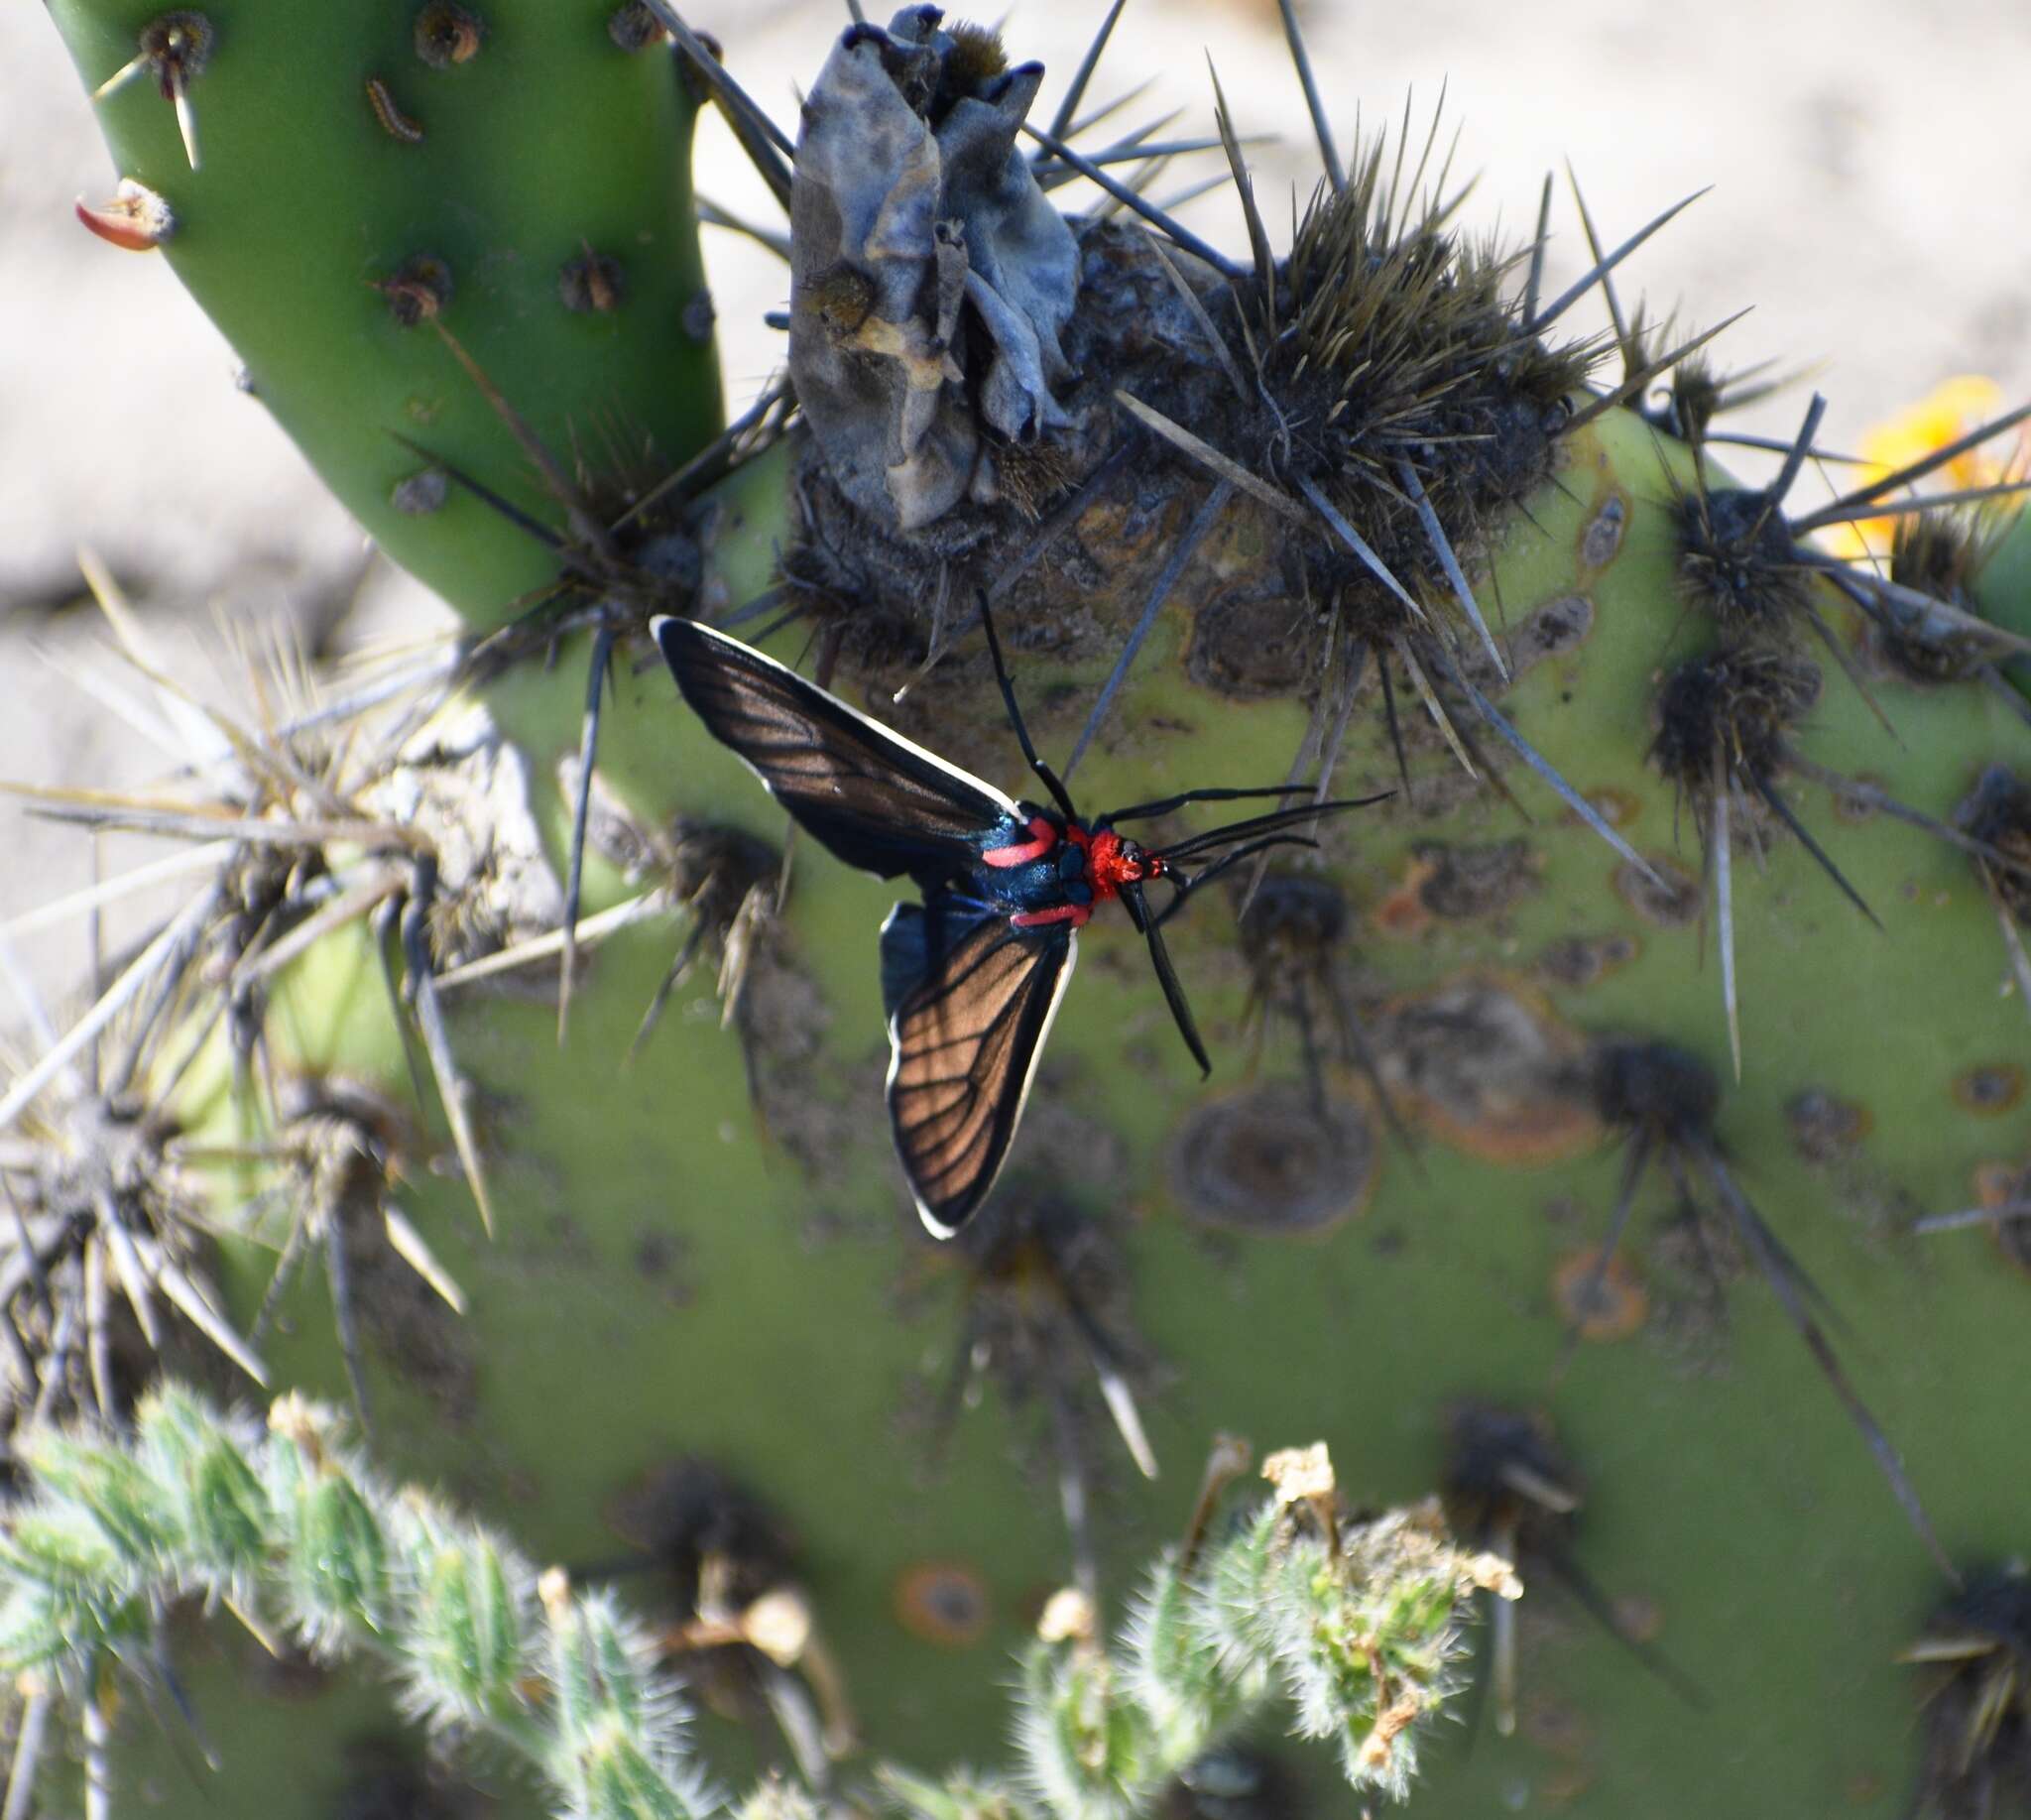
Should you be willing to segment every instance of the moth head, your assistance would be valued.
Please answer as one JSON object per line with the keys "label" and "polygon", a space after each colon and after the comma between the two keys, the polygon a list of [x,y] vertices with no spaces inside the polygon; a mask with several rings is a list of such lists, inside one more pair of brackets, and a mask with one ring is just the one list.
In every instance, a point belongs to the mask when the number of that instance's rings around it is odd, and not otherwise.
{"label": "moth head", "polygon": [[1167,871],[1167,862],[1161,854],[1145,848],[1135,841],[1123,839],[1118,850],[1117,863],[1123,882],[1142,882],[1162,876]]}

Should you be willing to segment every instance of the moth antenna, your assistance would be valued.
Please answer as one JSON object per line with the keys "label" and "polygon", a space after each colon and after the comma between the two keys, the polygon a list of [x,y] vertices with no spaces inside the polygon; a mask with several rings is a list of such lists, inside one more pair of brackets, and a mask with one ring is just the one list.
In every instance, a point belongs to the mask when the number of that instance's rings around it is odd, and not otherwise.
{"label": "moth antenna", "polygon": [[1651,361],[1612,391],[1598,398],[1568,421],[1562,433],[1580,428],[1638,394],[1653,380],[1748,314],[1753,306],[1748,306]]}
{"label": "moth antenna", "polygon": [[1114,667],[1098,695],[1064,769],[1063,778],[1069,780],[1104,721],[1139,650],[1186,567],[1232,499],[1235,488],[1225,480],[1217,481],[1172,548]]}
{"label": "moth antenna", "polygon": [[1772,1234],[1741,1192],[1717,1150],[1705,1139],[1692,1139],[1689,1148],[1728,1206],[1750,1253],[1838,1397],[1864,1438],[1911,1524],[1948,1580],[1958,1588],[1962,1576],[1937,1536],[1897,1452],[1848,1378],[1823,1330],[1808,1309],[1793,1272]]}
{"label": "moth antenna", "polygon": [[1885,927],[1880,920],[1804,825],[1771,782],[1760,773],[1751,771],[1749,777],[1759,794],[1806,848],[1808,852],[1835,883],[1852,904],[1880,931]]}
{"label": "moth antenna", "polygon": [[1248,270],[1237,265],[1171,217],[1054,136],[1024,122],[1022,130],[1060,160],[1170,238],[1176,244],[1231,280],[1248,277]]}
{"label": "moth antenna", "polygon": [[1254,262],[1255,282],[1264,312],[1268,335],[1273,341],[1279,329],[1274,257],[1263,218],[1255,197],[1253,181],[1240,145],[1220,80],[1209,54],[1207,62],[1216,98],[1215,118],[1243,209]]}
{"label": "moth antenna", "polygon": [[1221,858],[1203,871],[1180,883],[1173,877],[1172,882],[1177,893],[1172,903],[1153,918],[1153,926],[1160,928],[1182,910],[1186,901],[1202,888],[1249,859],[1270,849],[1282,847],[1300,847],[1315,851],[1320,843],[1310,838],[1277,833],[1248,843]]}
{"label": "moth antenna", "polygon": [[1481,612],[1452,545],[1409,460],[1398,460],[1397,473],[1456,596],[1504,683],[1509,679],[1508,667]]}
{"label": "moth antenna", "polygon": [[1077,110],[1128,1],[1114,0],[1091,41],[1050,123],[1049,133],[1052,138],[1062,141],[1074,135],[1081,127],[1074,125]]}
{"label": "moth antenna", "polygon": [[1374,576],[1409,610],[1416,621],[1429,623],[1424,608],[1405,588],[1374,551],[1309,477],[1299,474],[1297,478],[1300,490],[1332,530]]}
{"label": "moth antenna", "polygon": [[1642,363],[1640,338],[1632,334],[1619,303],[1613,279],[1613,267],[1606,262],[1601,242],[1574,169],[1569,159],[1566,166],[1569,182],[1603,293],[1617,346],[1622,356],[1625,374],[1636,371]]}
{"label": "moth antenna", "polygon": [[1308,786],[1288,783],[1280,786],[1253,788],[1209,788],[1177,792],[1170,796],[1137,803],[1110,811],[1103,819],[1110,827],[1125,820],[1156,818],[1193,803],[1270,797],[1282,798],[1305,793]]}
{"label": "moth antenna", "polygon": [[1730,825],[1730,803],[1732,789],[1721,750],[1717,744],[1713,760],[1714,784],[1708,843],[1715,871],[1718,929],[1725,1011],[1729,1031],[1734,1080],[1740,1083],[1742,1068],[1736,976],[1732,877],[1732,835]]}
{"label": "moth antenna", "polygon": [[[1314,802],[1275,810],[1203,831],[1160,849],[1163,858],[1173,860],[1190,859],[1211,849],[1254,836],[1277,832],[1314,822],[1326,814],[1343,812],[1383,800],[1390,791],[1369,796]],[[1309,794],[1308,786],[1277,787],[1266,794]]]}
{"label": "moth antenna", "polygon": [[1551,324],[1651,236],[1710,189],[1711,184],[1694,192],[1664,211],[1638,230],[1579,278],[1549,305],[1536,314],[1529,327],[1540,331]]}
{"label": "moth antenna", "polygon": [[740,217],[703,195],[694,198],[694,206],[700,222],[742,235],[775,254],[786,264],[791,262],[791,243],[788,233],[765,228]]}
{"label": "moth antenna", "polygon": [[[1889,474],[1874,479],[1795,522],[1794,530],[1809,531],[1820,524],[1837,522],[1852,508],[1869,505],[1886,493],[1908,485],[1977,447],[1981,443],[2031,418],[2031,404],[2026,404],[1924,455]],[[1879,509],[1867,516],[1881,515]]]}
{"label": "moth antenna", "polygon": [[436,861],[426,853],[416,860],[411,891],[401,916],[400,933],[410,993],[421,1038],[459,1159],[488,1237],[494,1236],[491,1204],[464,1099],[464,1084],[457,1068],[441,1007],[427,945],[427,918],[436,888]]}
{"label": "moth antenna", "polygon": [[743,149],[784,211],[789,210],[791,187],[790,164],[795,158],[795,145],[753,99],[669,4],[669,0],[644,0],[713,93]]}
{"label": "moth antenna", "polygon": [[557,1042],[562,1046],[566,1038],[577,952],[578,917],[581,898],[583,862],[603,700],[616,634],[609,623],[602,623],[593,638],[580,742],[562,926],[563,943],[558,995]]}

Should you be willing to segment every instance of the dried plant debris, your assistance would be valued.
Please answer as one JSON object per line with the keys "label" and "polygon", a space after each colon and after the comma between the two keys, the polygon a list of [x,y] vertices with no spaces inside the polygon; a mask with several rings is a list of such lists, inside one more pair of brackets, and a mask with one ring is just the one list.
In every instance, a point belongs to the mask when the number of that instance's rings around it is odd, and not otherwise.
{"label": "dried plant debris", "polygon": [[267,1369],[227,1316],[202,1263],[209,1244],[197,1185],[174,1157],[174,1127],[131,1096],[105,1097],[72,1075],[39,1100],[17,1127],[28,1148],[21,1166],[0,1169],[8,1215],[0,1221],[0,1364],[6,1372],[5,1404],[13,1419],[88,1414],[103,1423],[123,1424],[179,1318],[243,1374],[264,1385]]}
{"label": "dried plant debris", "polygon": [[1034,61],[1010,69],[993,42],[977,32],[943,30],[935,6],[902,9],[887,29],[855,24],[842,35],[804,102],[792,190],[791,377],[800,403],[835,476],[859,510],[908,533],[937,520],[961,501],[995,497],[996,443],[1028,446],[1063,420],[1051,392],[1067,372],[1059,343],[1077,293],[1078,253],[1071,231],[1043,193],[1015,142],[1044,72]]}
{"label": "dried plant debris", "polygon": [[709,1459],[682,1455],[656,1466],[615,1500],[609,1514],[614,1526],[641,1555],[613,1564],[615,1572],[650,1565],[667,1579],[671,1612],[657,1633],[661,1651],[682,1671],[688,1688],[720,1716],[746,1724],[776,1726],[811,1787],[828,1786],[831,1763],[858,1747],[858,1727],[838,1668],[818,1630],[813,1603],[798,1577],[799,1543],[780,1517]]}
{"label": "dried plant debris", "polygon": [[421,1138],[409,1114],[367,1084],[341,1077],[303,1077],[284,1082],[280,1094],[283,1123],[272,1142],[240,1153],[240,1158],[264,1164],[268,1178],[234,1220],[263,1238],[280,1228],[281,1249],[253,1328],[258,1343],[279,1310],[282,1293],[312,1256],[322,1261],[335,1328],[362,1432],[371,1436],[371,1404],[363,1369],[361,1339],[364,1331],[401,1375],[427,1388],[450,1418],[465,1419],[476,1401],[476,1370],[454,1323],[465,1311],[465,1295],[398,1201],[398,1185],[418,1171]]}

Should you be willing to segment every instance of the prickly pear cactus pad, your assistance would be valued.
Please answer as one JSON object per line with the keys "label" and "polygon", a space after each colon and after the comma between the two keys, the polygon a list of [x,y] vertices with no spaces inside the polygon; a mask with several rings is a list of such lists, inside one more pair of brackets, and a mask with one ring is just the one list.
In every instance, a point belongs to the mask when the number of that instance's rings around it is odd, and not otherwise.
{"label": "prickly pear cactus pad", "polygon": [[[193,1813],[717,1811],[663,1727],[672,1678],[701,1717],[684,1746],[762,1813],[1341,1813],[1351,1787],[1442,1814],[1984,1813],[2022,1792],[2030,1250],[2031,758],[2021,429],[2031,408],[1955,425],[1897,460],[1856,466],[1823,442],[1817,393],[1766,448],[1729,426],[1769,379],[1732,370],[1725,328],[1625,306],[1653,220],[1610,226],[1570,200],[1593,265],[1555,295],[1543,272],[1556,186],[1521,240],[1477,221],[1438,113],[1336,141],[1351,106],[1281,10],[1320,173],[1281,233],[1216,76],[1206,132],[1117,120],[1087,95],[1121,4],[1071,82],[1052,88],[1018,43],[919,5],[812,43],[794,131],[664,2],[328,15],[286,6],[164,13],[72,0],[53,7],[132,184],[95,225],[165,253],[244,354],[256,388],[374,536],[453,602],[466,636],[357,688],[260,671],[219,711],[177,696],[110,579],[94,577],[142,709],[188,758],[140,795],[23,785],[36,812],[173,840],[181,909],[32,1043],[0,1097],[8,1415],[33,1479],[0,1559],[20,1788]],[[647,629],[663,612],[748,640],[946,763],[1035,799],[983,634],[990,612],[1036,750],[1087,810],[1182,797],[1135,831],[1171,851],[1236,814],[1219,790],[1368,805],[1263,829],[1277,844],[1187,869],[1163,938],[1215,1067],[1200,1078],[1139,931],[1098,903],[994,1194],[950,1241],[923,1230],[892,1147],[878,927],[909,887],[841,864],[678,699]],[[785,372],[724,431],[683,154],[701,105],[721,112],[784,215]],[[1246,233],[1217,245],[1151,199],[1180,143],[1224,165]],[[1334,1453],[1275,1455],[1271,1501],[1232,1521],[1216,1504],[1233,1435],[1325,1435]],[[350,1404],[361,1452],[287,1396],[271,1437],[217,1402],[290,1392]],[[408,1728],[354,1655],[395,1663]],[[310,1500],[344,1546],[299,1545]]]}

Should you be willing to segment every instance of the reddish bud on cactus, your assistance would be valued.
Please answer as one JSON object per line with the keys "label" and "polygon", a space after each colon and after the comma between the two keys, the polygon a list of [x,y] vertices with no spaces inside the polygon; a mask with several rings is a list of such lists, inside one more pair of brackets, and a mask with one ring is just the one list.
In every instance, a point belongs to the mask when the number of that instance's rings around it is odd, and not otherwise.
{"label": "reddish bud on cactus", "polygon": [[166,198],[134,181],[123,179],[109,201],[95,206],[79,196],[74,206],[77,219],[89,231],[109,244],[133,252],[152,252],[175,234],[179,221]]}

